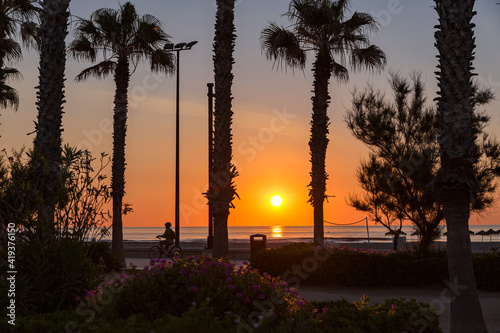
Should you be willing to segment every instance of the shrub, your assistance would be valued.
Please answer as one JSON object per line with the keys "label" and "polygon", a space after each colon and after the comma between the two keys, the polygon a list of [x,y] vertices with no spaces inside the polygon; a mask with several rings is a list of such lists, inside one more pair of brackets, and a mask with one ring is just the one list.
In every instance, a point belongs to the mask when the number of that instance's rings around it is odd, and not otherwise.
{"label": "shrub", "polygon": [[31,246],[24,244],[18,248],[17,261],[17,266],[23,268],[18,272],[16,284],[16,303],[18,307],[19,314],[51,312],[71,308],[74,304],[74,298],[79,295],[83,289],[96,287],[98,283],[96,268],[86,256],[86,252],[82,244],[68,240],[61,240],[42,249],[35,244]]}
{"label": "shrub", "polygon": [[319,247],[309,243],[298,243],[259,252],[252,257],[252,266],[274,276],[282,276],[287,281],[315,285],[336,284],[350,286],[377,287],[392,286],[425,286],[439,284],[447,278],[447,266],[445,253],[435,254],[429,258],[420,259],[409,252],[378,252],[346,248],[326,247]]}
{"label": "shrub", "polygon": [[173,317],[180,318],[192,313],[209,313],[209,317],[216,318],[225,323],[231,323],[233,329],[239,326],[246,327],[257,327],[270,322],[274,324],[289,320],[298,312],[303,310],[308,304],[299,297],[295,290],[289,289],[284,281],[267,275],[262,275],[257,271],[247,266],[235,269],[234,264],[210,258],[200,257],[171,263],[165,260],[154,260],[144,270],[122,275],[118,280],[107,283],[103,288],[88,292],[78,309],[82,313],[90,311],[97,306],[101,309],[98,313],[94,311],[95,315],[111,320],[118,318],[124,319],[134,315],[141,315],[147,320],[152,322],[158,319]]}
{"label": "shrub", "polygon": [[478,289],[483,289],[485,290],[499,292],[500,290],[500,253],[493,253],[495,254],[473,255],[473,262],[475,274],[475,277]]}
{"label": "shrub", "polygon": [[86,250],[88,258],[92,261],[99,271],[105,273],[121,269],[121,265],[116,257],[112,252],[110,247],[110,243],[100,242],[93,243],[86,243]]}
{"label": "shrub", "polygon": [[314,302],[316,316],[318,317],[318,327],[325,332],[338,333],[364,332],[377,333],[423,332],[428,333],[443,332],[439,326],[439,318],[434,309],[427,304],[423,303],[417,303],[414,299],[407,301],[403,298],[397,299],[393,298],[387,299],[381,304],[369,305],[369,298],[365,296],[359,301],[352,303],[348,303],[344,298],[338,301]]}
{"label": "shrub", "polygon": [[400,332],[415,333],[419,332],[432,333],[442,332],[438,324],[438,316],[429,305],[403,299],[388,299],[381,304],[370,305],[368,297],[364,297],[360,301],[349,303],[343,299],[336,301],[314,302],[302,307],[286,320],[277,320],[271,316],[263,318],[256,327],[238,327],[231,316],[217,316],[218,309],[208,302],[204,302],[198,306],[192,306],[182,316],[178,317],[168,314],[152,321],[145,318],[144,314],[135,314],[125,318],[110,319],[103,316],[92,318],[78,315],[74,312],[66,311],[20,318],[17,323],[17,330],[29,332],[89,332],[118,333],[173,333],[196,332],[202,331],[208,333],[231,332],[274,333],[324,333],[376,332],[393,333]]}
{"label": "shrub", "polygon": [[[422,259],[413,253],[404,251],[378,252],[345,248],[327,247],[318,247],[310,243],[293,243],[281,247],[259,252],[252,257],[252,266],[273,276],[281,276],[293,286],[300,284],[320,285],[335,284],[347,286],[370,287],[380,287],[395,286],[414,287],[440,285],[448,278],[447,257],[446,252],[441,251],[431,252],[427,258]],[[478,289],[490,291],[500,291],[500,254],[477,255],[473,256],[475,275]]]}
{"label": "shrub", "polygon": [[[92,166],[94,160],[88,151],[80,151],[66,145],[62,151],[60,169],[57,176],[60,182],[59,190],[54,195],[57,202],[54,212],[54,219],[43,220],[39,211],[48,198],[45,189],[47,176],[49,169],[44,158],[35,151],[28,152],[26,162],[23,157],[24,151],[16,152],[6,160],[0,158],[0,225],[4,230],[7,225],[15,225],[16,260],[14,265],[18,272],[16,278],[16,304],[19,314],[47,312],[66,309],[74,305],[74,297],[80,294],[84,288],[93,289],[98,284],[96,267],[88,257],[93,250],[104,255],[101,249],[85,246],[84,241],[89,238],[98,238],[104,236],[108,230],[104,226],[109,219],[109,215],[105,208],[111,197],[110,189],[105,183],[106,177],[102,174],[107,164],[105,153],[101,156],[99,169],[94,170]],[[2,269],[0,285],[4,289],[6,270]],[[3,310],[8,299],[2,297],[0,304]],[[0,250],[3,257],[4,245]]]}

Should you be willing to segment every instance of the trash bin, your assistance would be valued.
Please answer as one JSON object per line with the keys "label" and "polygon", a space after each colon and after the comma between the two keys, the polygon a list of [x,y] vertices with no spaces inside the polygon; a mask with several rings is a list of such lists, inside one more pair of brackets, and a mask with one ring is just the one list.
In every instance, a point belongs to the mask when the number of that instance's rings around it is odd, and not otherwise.
{"label": "trash bin", "polygon": [[255,235],[250,235],[250,253],[251,257],[259,251],[264,250],[266,250],[266,242],[267,236],[262,234],[253,234]]}

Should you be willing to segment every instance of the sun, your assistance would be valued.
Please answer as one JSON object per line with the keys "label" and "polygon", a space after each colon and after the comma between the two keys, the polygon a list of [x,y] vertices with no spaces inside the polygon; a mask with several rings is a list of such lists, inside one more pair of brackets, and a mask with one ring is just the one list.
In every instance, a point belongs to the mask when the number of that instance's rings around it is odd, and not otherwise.
{"label": "sun", "polygon": [[270,197],[270,204],[274,207],[280,207],[284,203],[284,199],[282,195],[278,194],[275,194]]}

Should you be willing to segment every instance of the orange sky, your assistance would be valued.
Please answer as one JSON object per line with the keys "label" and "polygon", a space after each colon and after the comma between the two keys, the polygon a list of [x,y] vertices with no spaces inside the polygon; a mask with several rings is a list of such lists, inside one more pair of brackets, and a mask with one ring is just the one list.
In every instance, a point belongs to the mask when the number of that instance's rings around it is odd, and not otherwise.
{"label": "orange sky", "polygon": [[[313,209],[307,202],[310,165],[308,148],[312,81],[310,67],[303,72],[278,72],[260,51],[259,33],[269,20],[278,20],[287,7],[289,0],[236,2],[236,44],[233,93],[234,97],[233,146],[234,160],[240,174],[235,180],[241,200],[234,201],[236,208],[230,212],[229,225],[312,225]],[[372,39],[388,56],[388,69],[380,74],[353,73],[348,84],[341,85],[334,81],[330,84],[331,104],[329,110],[331,120],[329,145],[326,164],[330,179],[327,185],[327,195],[334,195],[325,206],[325,220],[337,223],[347,223],[359,220],[366,215],[348,207],[344,200],[349,194],[360,190],[355,179],[355,174],[361,160],[367,157],[367,149],[350,135],[343,119],[350,102],[350,93],[356,88],[361,89],[369,82],[387,91],[387,70],[398,70],[405,74],[415,70],[421,71],[427,84],[427,92],[431,102],[437,88],[434,74],[436,63],[433,32],[437,19],[432,0],[413,1],[407,0],[397,1],[398,6],[388,6],[388,2],[354,1],[356,9],[377,16],[382,28]],[[143,0],[135,5],[141,14],[151,13],[165,23],[165,29],[175,42],[199,41],[192,50],[181,53],[181,220],[181,226],[203,226],[207,224],[207,203],[201,193],[207,190],[207,83],[213,81],[212,46],[215,9],[212,2],[199,0],[166,4],[151,0]],[[151,74],[141,63],[132,77],[129,96],[130,100],[126,153],[126,201],[133,205],[134,213],[124,217],[124,226],[162,226],[164,222],[174,220],[175,79]],[[101,81],[90,79],[84,83],[74,83],[73,78],[90,64],[68,60],[65,113],[63,120],[65,142],[92,150],[96,156],[101,152],[111,152],[112,142],[111,122],[114,87],[111,78]],[[25,77],[12,85],[20,91],[21,103],[19,111],[2,110],[0,118],[0,148],[18,148],[31,145],[34,137],[25,134],[33,131],[36,116],[34,88],[37,84],[37,54],[25,52],[24,60],[16,65]],[[500,96],[500,46],[498,40],[500,6],[494,6],[494,2],[478,2],[476,66],[479,81],[487,84]],[[108,0],[94,1],[73,0],[71,6],[72,15],[87,18],[93,10],[103,7],[117,8],[117,2]],[[500,130],[499,103],[497,99],[486,108],[493,120],[489,130],[494,133]],[[473,217],[471,223],[498,224],[500,215],[496,206],[481,218]],[[269,206],[268,199],[274,193],[281,193],[285,199],[283,206],[278,208]]]}

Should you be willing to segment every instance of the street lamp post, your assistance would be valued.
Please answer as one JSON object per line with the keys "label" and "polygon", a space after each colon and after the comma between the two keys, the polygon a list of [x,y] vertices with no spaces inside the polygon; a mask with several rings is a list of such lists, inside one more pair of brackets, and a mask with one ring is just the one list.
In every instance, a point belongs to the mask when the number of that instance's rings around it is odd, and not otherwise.
{"label": "street lamp post", "polygon": [[179,90],[180,74],[179,76],[180,68],[180,51],[189,50],[197,43],[197,41],[193,41],[188,43],[181,43],[175,44],[169,43],[165,45],[164,50],[168,52],[176,52],[176,118],[176,135],[175,176],[175,241],[175,245],[179,247],[179,236],[180,232],[179,217]]}

